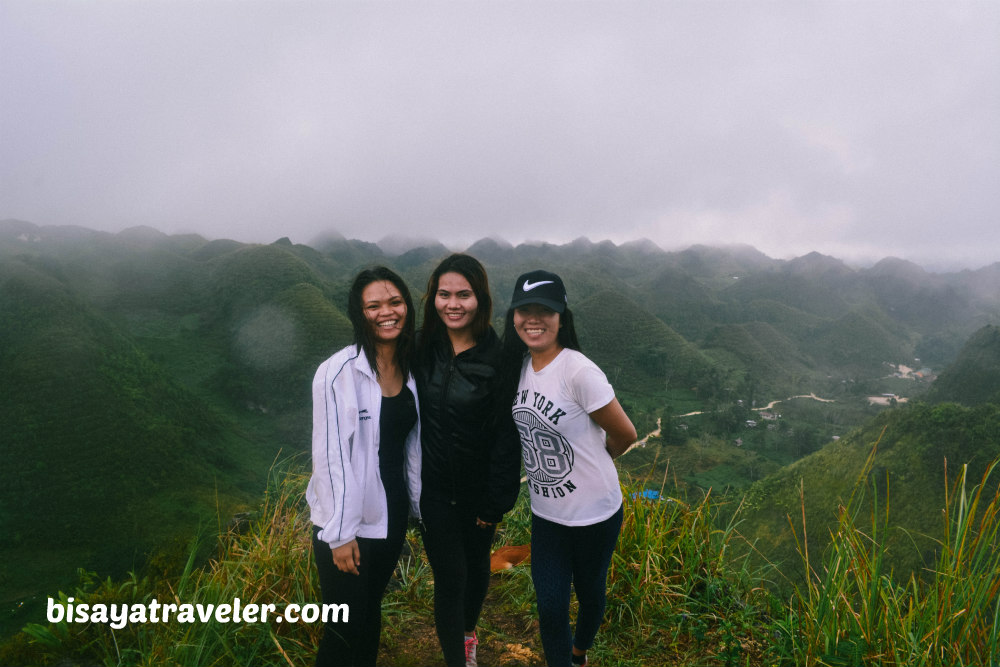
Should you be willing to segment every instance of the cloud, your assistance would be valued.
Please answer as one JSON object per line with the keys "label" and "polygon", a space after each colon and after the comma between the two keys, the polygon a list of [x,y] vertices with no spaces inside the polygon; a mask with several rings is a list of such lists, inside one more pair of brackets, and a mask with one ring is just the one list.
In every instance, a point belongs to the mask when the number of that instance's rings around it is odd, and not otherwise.
{"label": "cloud", "polygon": [[0,102],[0,216],[114,230],[137,224],[264,242],[287,235],[302,243],[330,229],[372,241],[388,235],[436,236],[453,246],[485,236],[542,239],[649,237],[663,245],[730,238],[759,243],[761,249],[871,252],[979,263],[1000,260],[976,238],[995,239],[1000,167],[1000,4],[975,2],[939,3],[600,2],[414,3],[35,3],[0,0],[0,73],[6,93]]}

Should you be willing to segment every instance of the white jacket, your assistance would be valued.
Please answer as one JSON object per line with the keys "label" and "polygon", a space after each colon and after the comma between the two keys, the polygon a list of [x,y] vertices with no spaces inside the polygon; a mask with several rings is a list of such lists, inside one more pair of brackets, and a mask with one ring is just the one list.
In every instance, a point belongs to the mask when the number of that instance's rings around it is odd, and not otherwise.
{"label": "white jacket", "polygon": [[[313,379],[313,424],[312,447],[313,472],[306,491],[312,523],[321,528],[318,537],[336,548],[358,537],[384,539],[387,535],[388,514],[385,490],[380,476],[378,451],[381,398],[381,389],[363,350],[351,345],[339,351],[320,365]],[[412,514],[419,517],[421,447],[420,442],[419,403],[417,403],[418,421],[406,438],[404,476],[409,492]],[[405,382],[416,399],[418,395],[412,373]]]}

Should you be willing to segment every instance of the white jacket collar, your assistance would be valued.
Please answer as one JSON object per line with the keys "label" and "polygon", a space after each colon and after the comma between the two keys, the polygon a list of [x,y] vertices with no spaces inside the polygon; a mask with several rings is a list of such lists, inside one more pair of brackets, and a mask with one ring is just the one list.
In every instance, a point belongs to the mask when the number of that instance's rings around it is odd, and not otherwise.
{"label": "white jacket collar", "polygon": [[378,380],[366,355],[364,348],[359,345],[356,347],[358,354],[354,361],[355,369],[369,377],[374,381]]}

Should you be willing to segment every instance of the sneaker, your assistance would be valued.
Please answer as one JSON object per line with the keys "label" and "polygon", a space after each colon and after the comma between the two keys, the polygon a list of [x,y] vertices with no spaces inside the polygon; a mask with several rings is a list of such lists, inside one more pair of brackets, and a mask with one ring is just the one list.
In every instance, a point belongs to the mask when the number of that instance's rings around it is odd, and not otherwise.
{"label": "sneaker", "polygon": [[576,659],[577,656],[573,655],[572,654],[571,667],[588,667],[589,662],[585,653],[582,657],[584,662],[577,662]]}
{"label": "sneaker", "polygon": [[475,631],[471,637],[467,636],[465,638],[465,647],[466,667],[477,667],[476,652],[476,648],[478,644],[478,640]]}

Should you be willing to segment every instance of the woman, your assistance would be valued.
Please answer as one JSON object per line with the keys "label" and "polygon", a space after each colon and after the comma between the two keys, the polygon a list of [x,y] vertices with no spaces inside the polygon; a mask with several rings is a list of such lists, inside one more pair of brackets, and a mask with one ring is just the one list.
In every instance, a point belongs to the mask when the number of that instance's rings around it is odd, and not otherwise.
{"label": "woman", "polygon": [[429,278],[418,355],[418,386],[421,399],[422,493],[420,501],[425,549],[434,574],[434,609],[436,629],[447,666],[476,665],[476,628],[489,583],[491,546],[497,522],[513,507],[520,487],[519,438],[498,385],[502,347],[491,325],[492,304],[486,272],[476,258],[456,253],[442,261]]}
{"label": "woman", "polygon": [[381,600],[401,553],[409,512],[419,516],[420,472],[419,421],[415,382],[410,372],[414,343],[413,305],[404,280],[384,266],[362,271],[355,279],[348,297],[348,315],[354,330],[354,342],[321,364],[313,380],[313,471],[306,493],[314,526],[313,545],[324,604],[348,604],[348,622],[327,621],[317,654],[316,665],[375,665],[381,630]]}
{"label": "woman", "polygon": [[[622,493],[613,459],[626,451],[638,434],[620,405],[604,373],[580,352],[563,282],[557,274],[537,270],[518,277],[507,316],[504,337],[505,355],[511,365],[521,368],[511,412],[520,434],[523,458],[529,486],[532,515],[531,572],[536,591],[542,643],[548,666],[584,665],[604,614],[607,573],[622,523]],[[569,624],[570,588],[574,587],[579,605],[574,636]]]}

